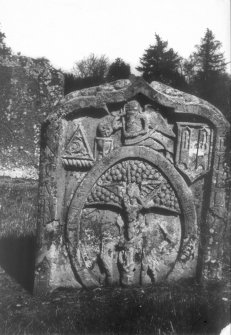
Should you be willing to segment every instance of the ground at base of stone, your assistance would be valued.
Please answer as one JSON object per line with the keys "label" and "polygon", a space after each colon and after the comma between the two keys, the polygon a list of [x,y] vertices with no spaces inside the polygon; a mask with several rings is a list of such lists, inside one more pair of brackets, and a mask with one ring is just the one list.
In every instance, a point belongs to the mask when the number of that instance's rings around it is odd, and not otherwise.
{"label": "ground at base of stone", "polygon": [[230,285],[219,286],[215,285],[203,288],[195,284],[174,285],[170,287],[165,285],[153,286],[142,288],[99,288],[87,291],[82,289],[78,291],[63,289],[58,290],[42,298],[34,297],[25,290],[3,271],[0,272],[0,335],[35,335],[39,334],[43,335],[90,334],[114,335],[119,334],[143,335],[148,334],[159,335],[180,334],[184,335],[191,334],[218,334],[230,321]]}

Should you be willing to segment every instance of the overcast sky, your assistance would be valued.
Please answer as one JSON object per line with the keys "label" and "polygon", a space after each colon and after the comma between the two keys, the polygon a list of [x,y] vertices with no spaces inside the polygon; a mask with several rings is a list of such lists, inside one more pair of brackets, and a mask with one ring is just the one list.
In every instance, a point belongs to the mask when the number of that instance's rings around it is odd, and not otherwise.
{"label": "overcast sky", "polygon": [[182,56],[187,58],[194,49],[195,44],[198,44],[208,28],[214,32],[216,39],[222,42],[226,60],[230,62],[230,0],[0,0],[0,28],[6,35],[6,43],[16,52],[20,52],[24,55],[35,57],[47,57],[53,65],[66,71],[71,70],[75,61],[79,60],[93,52],[97,55],[106,54],[112,62],[117,57],[123,58],[126,62],[130,63],[133,68],[139,64],[139,59],[146,48],[155,43],[154,33],[159,34],[164,40],[168,40],[170,46]]}

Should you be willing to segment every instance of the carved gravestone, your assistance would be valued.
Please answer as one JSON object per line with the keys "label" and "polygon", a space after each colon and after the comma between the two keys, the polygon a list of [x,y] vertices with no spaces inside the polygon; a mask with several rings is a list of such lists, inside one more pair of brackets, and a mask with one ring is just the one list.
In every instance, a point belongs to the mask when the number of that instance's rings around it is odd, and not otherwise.
{"label": "carved gravestone", "polygon": [[43,126],[42,138],[38,238],[39,249],[37,257],[35,292],[40,293],[50,291],[59,287],[94,287],[108,285],[143,285],[165,281],[173,281],[190,278],[201,278],[205,280],[221,280],[223,275],[223,235],[226,229],[228,200],[227,183],[228,177],[227,136],[230,127],[219,110],[208,103],[197,98],[156,82],[149,84],[140,78],[134,78],[74,92],[66,96]]}

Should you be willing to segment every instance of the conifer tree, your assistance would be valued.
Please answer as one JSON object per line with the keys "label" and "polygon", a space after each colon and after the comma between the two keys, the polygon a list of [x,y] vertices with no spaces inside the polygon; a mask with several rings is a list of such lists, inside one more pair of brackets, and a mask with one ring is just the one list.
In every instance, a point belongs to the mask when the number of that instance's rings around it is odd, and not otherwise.
{"label": "conifer tree", "polygon": [[215,36],[211,30],[207,28],[205,35],[201,40],[200,45],[196,45],[196,52],[194,52],[193,56],[197,69],[198,73],[200,73],[202,78],[207,79],[210,73],[214,72],[219,73],[224,73],[226,65],[224,55],[220,50],[222,46],[221,41],[215,40]]}
{"label": "conifer tree", "polygon": [[168,42],[161,39],[159,35],[155,34],[156,43],[145,50],[144,55],[140,59],[140,63],[141,65],[136,68],[139,72],[142,72],[143,78],[149,82],[154,81],[159,81],[177,88],[181,88],[185,85],[185,81],[184,76],[180,73],[181,65],[181,57],[172,48],[168,48]]}
{"label": "conifer tree", "polygon": [[221,50],[222,45],[220,41],[216,40],[213,32],[208,28],[200,44],[195,46],[196,51],[191,54],[189,60],[185,62],[185,73],[190,73],[189,83],[193,93],[210,102],[222,110],[228,119],[230,118],[229,112],[230,108],[230,97],[231,77],[225,72],[227,63],[225,61],[224,54]]}

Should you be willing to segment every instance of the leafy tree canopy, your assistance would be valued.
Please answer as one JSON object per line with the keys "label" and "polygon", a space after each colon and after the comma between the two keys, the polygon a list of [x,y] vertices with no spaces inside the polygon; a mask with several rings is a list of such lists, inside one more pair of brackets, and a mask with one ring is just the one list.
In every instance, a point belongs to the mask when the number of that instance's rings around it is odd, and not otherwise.
{"label": "leafy tree canopy", "polygon": [[64,84],[64,93],[66,94],[75,90],[79,90],[81,89],[99,85],[105,82],[109,66],[109,62],[108,58],[104,55],[98,57],[93,53],[87,57],[75,63],[72,73],[65,73],[64,76],[65,81]]}
{"label": "leafy tree canopy", "polygon": [[81,60],[75,63],[73,70],[73,74],[77,77],[82,78],[88,78],[88,77],[104,79],[106,75],[109,67],[109,62],[108,58],[104,55],[98,57],[93,53],[88,56],[88,57]]}

